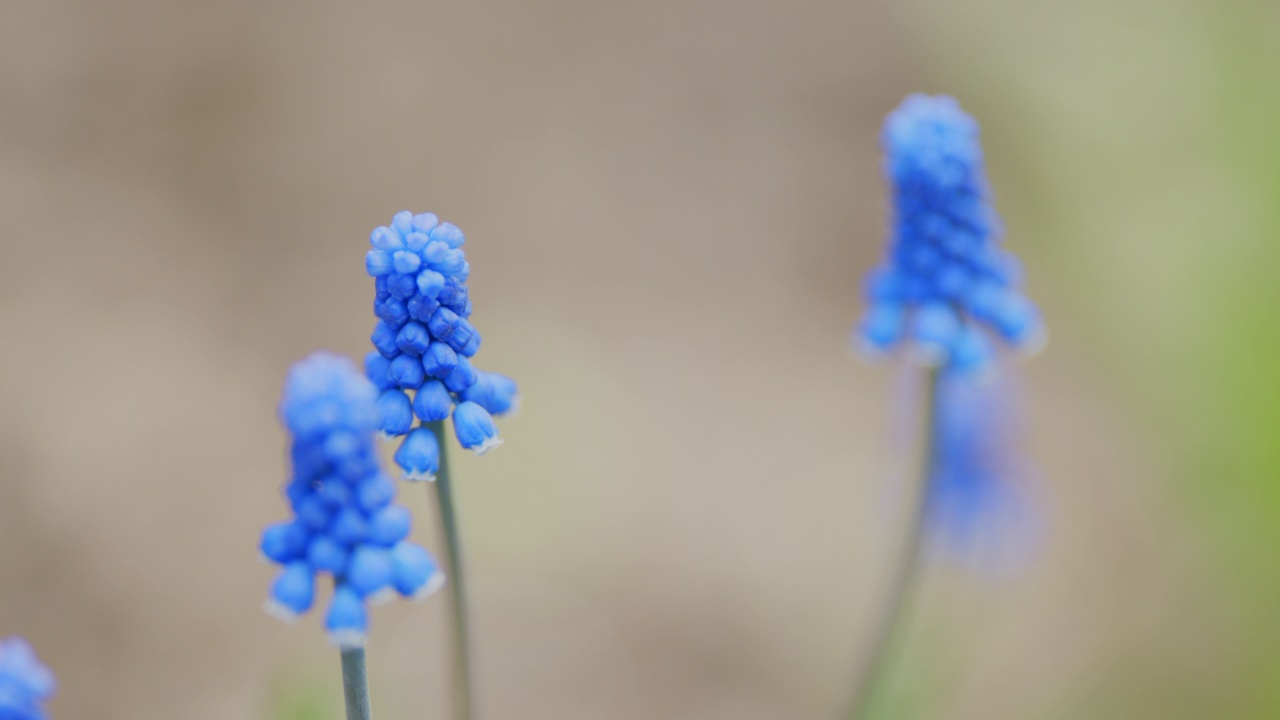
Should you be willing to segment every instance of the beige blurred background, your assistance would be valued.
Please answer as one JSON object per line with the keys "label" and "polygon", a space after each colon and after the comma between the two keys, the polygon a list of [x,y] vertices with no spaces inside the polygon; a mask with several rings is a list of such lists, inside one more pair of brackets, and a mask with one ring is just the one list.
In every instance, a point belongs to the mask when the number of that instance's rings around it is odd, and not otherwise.
{"label": "beige blurred background", "polygon": [[[1235,412],[1199,347],[1223,345],[1208,329],[1240,299],[1219,290],[1266,258],[1268,201],[1248,138],[1275,132],[1279,92],[1263,72],[1280,43],[1278,14],[1262,3],[1120,2],[1013,3],[712,1],[487,3],[90,2],[9,0],[0,12],[0,633],[27,635],[61,681],[54,717],[100,720],[338,718],[337,661],[313,617],[289,628],[259,611],[272,571],[255,561],[259,528],[283,517],[284,441],[273,412],[287,365],[317,347],[363,355],[374,320],[363,257],[368,231],[398,210],[433,211],[467,231],[482,366],[519,379],[524,411],[501,426],[507,444],[490,457],[458,459],[459,493],[474,582],[483,704],[489,719],[827,719],[839,706],[884,587],[900,506],[899,372],[850,359],[844,341],[860,309],[859,278],[881,254],[884,205],[876,141],[881,117],[910,91],[951,91],[983,122],[998,204],[1055,336],[1047,352],[1020,370],[1046,523],[1043,549],[1023,572],[995,577],[935,567],[896,687],[904,717],[973,718],[1271,717],[1266,638],[1280,639],[1264,610],[1275,588],[1231,584],[1241,577],[1275,576],[1275,561],[1237,573],[1278,499],[1239,492],[1236,504],[1209,503],[1186,487],[1273,475],[1219,463]],[[379,608],[370,649],[375,708],[381,717],[446,718],[442,603]],[[435,543],[431,509],[420,488],[402,487],[424,542]]]}

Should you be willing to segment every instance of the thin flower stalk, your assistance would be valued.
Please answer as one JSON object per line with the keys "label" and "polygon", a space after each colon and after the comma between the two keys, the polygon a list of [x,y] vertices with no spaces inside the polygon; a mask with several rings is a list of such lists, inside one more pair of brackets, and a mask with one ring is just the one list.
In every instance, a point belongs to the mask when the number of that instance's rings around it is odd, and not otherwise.
{"label": "thin flower stalk", "polygon": [[972,471],[986,468],[968,461],[981,457],[967,451],[982,420],[943,404],[957,384],[980,382],[997,371],[996,343],[1029,354],[1041,348],[1047,335],[1037,307],[1021,292],[1022,275],[1017,259],[1000,247],[1001,224],[992,204],[977,123],[949,96],[911,95],[887,117],[881,137],[885,173],[891,188],[892,211],[886,260],[869,274],[865,293],[868,306],[854,336],[861,350],[876,358],[901,349],[910,361],[924,368],[927,378],[918,485],[902,548],[869,653],[855,681],[848,716],[857,720],[869,717],[908,618],[922,567],[925,542],[935,518],[940,516],[941,489],[986,487]]}
{"label": "thin flower stalk", "polygon": [[375,349],[365,357],[366,376],[382,391],[378,399],[379,427],[386,437],[403,437],[394,456],[405,480],[433,482],[451,581],[450,605],[453,633],[454,716],[459,720],[472,720],[475,704],[465,574],[456,506],[446,458],[444,421],[451,420],[454,436],[462,447],[482,456],[502,443],[493,418],[513,413],[519,405],[517,383],[505,376],[475,369],[470,362],[480,348],[481,336],[470,320],[473,310],[467,283],[471,270],[462,249],[466,238],[460,229],[430,213],[416,214],[404,211],[396,214],[389,225],[374,229],[366,257],[366,272],[375,279],[374,313],[380,318],[370,339]]}

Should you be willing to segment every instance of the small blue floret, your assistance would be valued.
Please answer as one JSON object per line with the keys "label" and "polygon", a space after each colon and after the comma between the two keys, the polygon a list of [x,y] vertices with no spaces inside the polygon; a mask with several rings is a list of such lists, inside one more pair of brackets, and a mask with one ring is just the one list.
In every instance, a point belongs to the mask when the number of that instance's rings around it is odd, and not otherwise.
{"label": "small blue floret", "polygon": [[286,564],[301,558],[305,554],[308,544],[308,531],[302,523],[295,521],[286,523],[281,523],[269,526],[263,531],[260,549],[266,559],[277,564]]}
{"label": "small blue floret", "polygon": [[412,481],[434,481],[439,467],[439,445],[435,436],[428,428],[418,427],[411,431],[402,442],[395,454],[395,461],[403,469],[405,479]]}
{"label": "small blue floret", "polygon": [[267,609],[272,614],[290,621],[310,610],[314,600],[314,569],[305,562],[295,562],[287,565],[271,586]]}
{"label": "small blue floret", "polygon": [[369,275],[374,276],[384,276],[393,272],[393,265],[391,253],[381,250],[374,249],[369,251],[366,256],[366,269]]}
{"label": "small blue floret", "polygon": [[472,451],[481,456],[503,442],[498,436],[497,430],[490,413],[477,403],[471,402],[462,402],[454,409],[453,422],[456,436],[461,446]]}
{"label": "small blue floret", "polygon": [[391,547],[408,536],[411,526],[411,516],[408,510],[402,506],[390,505],[383,508],[371,517],[367,536],[370,543],[384,547]]}
{"label": "small blue floret", "polygon": [[424,383],[417,391],[413,403],[413,409],[416,415],[424,422],[432,422],[444,420],[450,416],[454,400],[442,381],[433,379]]}
{"label": "small blue floret", "polygon": [[459,395],[463,400],[474,402],[496,417],[513,414],[518,410],[519,402],[518,386],[511,378],[495,373],[477,371],[475,384]]}
{"label": "small blue floret", "polygon": [[397,356],[392,360],[388,374],[389,379],[399,387],[405,389],[415,389],[420,386],[426,377],[424,367],[425,357],[421,360],[417,357],[406,354],[402,354]]}
{"label": "small blue floret", "polygon": [[407,322],[399,331],[396,339],[397,347],[404,353],[415,356],[422,355],[431,343],[431,336],[426,327],[417,322]]}
{"label": "small blue floret", "polygon": [[403,390],[394,389],[384,391],[378,398],[378,410],[382,431],[390,435],[402,435],[407,433],[412,426],[413,418],[412,404],[407,394]]}
{"label": "small blue floret", "polygon": [[432,342],[422,358],[422,367],[427,377],[441,379],[446,377],[456,367],[458,358],[456,352],[443,341]]}
{"label": "small blue floret", "polygon": [[325,625],[330,642],[342,648],[360,647],[364,645],[368,629],[368,619],[364,601],[356,591],[345,584],[335,590],[326,618]]}
{"label": "small blue floret", "polygon": [[464,392],[476,383],[476,372],[466,357],[456,355],[456,362],[453,369],[445,376],[443,382],[447,390],[452,393],[459,393]]}
{"label": "small blue floret", "polygon": [[358,548],[353,555],[346,576],[347,583],[360,597],[365,598],[375,595],[385,589],[389,589],[392,581],[393,569],[390,552],[383,548],[372,546]]}

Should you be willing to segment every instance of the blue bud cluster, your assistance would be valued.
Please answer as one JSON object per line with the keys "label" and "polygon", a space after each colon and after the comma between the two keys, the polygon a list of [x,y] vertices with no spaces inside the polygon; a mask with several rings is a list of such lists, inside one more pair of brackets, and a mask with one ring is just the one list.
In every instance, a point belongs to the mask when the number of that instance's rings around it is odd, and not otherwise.
{"label": "blue bud cluster", "polygon": [[457,226],[440,222],[434,213],[418,214],[403,211],[395,215],[390,225],[374,229],[370,237],[371,248],[366,255],[366,271],[375,278],[376,294],[374,309],[379,321],[371,337],[375,350],[365,358],[365,373],[381,392],[377,402],[380,429],[389,436],[405,436],[394,458],[409,480],[433,480],[438,469],[440,449],[434,432],[420,424],[415,428],[415,417],[425,425],[452,417],[455,435],[462,446],[481,455],[501,443],[493,417],[513,411],[517,402],[517,387],[510,378],[474,369],[470,361],[480,347],[481,336],[469,320],[472,308],[467,285],[470,269],[462,248],[466,238]]}
{"label": "blue bud cluster", "polygon": [[335,589],[324,623],[331,642],[344,647],[362,646],[368,627],[367,605],[395,594],[414,599],[424,598],[443,585],[444,576],[434,558],[424,549],[408,540],[412,519],[406,507],[395,504],[396,483],[381,470],[375,440],[377,425],[377,391],[349,359],[325,353],[316,353],[290,368],[280,405],[281,422],[292,436],[290,454],[293,473],[284,490],[295,516],[290,521],[269,526],[262,533],[260,548],[266,559],[283,567],[271,588],[266,610],[289,621],[308,611],[314,602],[316,576],[324,572],[334,577]]}
{"label": "blue bud cluster", "polygon": [[55,680],[52,674],[37,658],[29,644],[23,638],[13,637],[0,641],[0,720],[44,720],[48,717],[44,705],[55,693]]}
{"label": "blue bud cluster", "polygon": [[887,117],[880,140],[885,154],[884,171],[892,187],[891,238],[887,260],[870,274],[865,293],[869,305],[857,333],[864,348],[877,355],[905,343],[913,357],[956,373],[984,369],[993,354],[992,334],[1014,347],[1031,353],[1043,343],[1045,332],[1037,308],[1020,292],[1021,274],[1016,258],[999,247],[1000,221],[992,206],[977,124],[952,97],[913,94]]}

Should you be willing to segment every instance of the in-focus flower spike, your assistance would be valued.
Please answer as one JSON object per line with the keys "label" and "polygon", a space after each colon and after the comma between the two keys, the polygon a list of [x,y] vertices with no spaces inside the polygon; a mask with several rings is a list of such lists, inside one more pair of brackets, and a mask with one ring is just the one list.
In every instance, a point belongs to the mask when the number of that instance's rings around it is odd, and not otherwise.
{"label": "in-focus flower spike", "polygon": [[1016,260],[998,246],[1001,226],[991,202],[977,123],[952,97],[913,94],[887,117],[881,136],[885,174],[892,187],[893,207],[888,255],[884,264],[870,274],[865,291],[868,306],[857,332],[859,343],[870,354],[884,354],[906,343],[909,356],[923,364],[957,372],[981,371],[991,356],[988,334],[1021,351],[1033,352],[1043,345],[1046,333],[1037,308],[1020,291],[1021,278]]}
{"label": "in-focus flower spike", "polygon": [[[280,407],[281,420],[292,435],[290,454],[294,472],[284,491],[296,517],[265,528],[259,546],[264,558],[283,567],[271,586],[266,610],[289,621],[309,611],[315,602],[317,573],[329,573],[336,587],[325,620],[331,642],[345,648],[362,646],[368,625],[367,605],[401,585],[395,556],[407,547],[430,558],[428,552],[406,540],[410,530],[410,512],[394,503],[396,486],[381,470],[373,433],[390,417],[407,431],[413,415],[409,397],[396,388],[380,392],[348,359],[318,352],[290,369]],[[423,597],[422,586],[440,587],[444,578],[432,560],[433,575],[402,596]],[[375,353],[366,358],[366,371],[373,375],[390,371],[385,358]]]}
{"label": "in-focus flower spike", "polygon": [[54,695],[56,688],[54,676],[37,658],[29,644],[22,638],[13,637],[0,641],[0,717],[4,720],[47,720],[48,716],[44,705]]}
{"label": "in-focus flower spike", "polygon": [[[379,402],[379,429],[388,435],[407,436],[394,456],[408,479],[432,480],[438,468],[440,445],[412,428],[415,415],[422,425],[454,417],[455,435],[463,446],[482,454],[501,443],[492,417],[512,414],[518,404],[517,385],[510,378],[477,370],[470,361],[481,347],[481,335],[470,320],[472,305],[467,284],[470,271],[463,249],[465,237],[460,229],[430,213],[415,215],[407,211],[397,213],[388,225],[372,230],[365,269],[375,280],[374,314],[380,319],[370,339],[376,350],[365,358],[366,375],[383,393]],[[412,396],[408,414],[402,397]],[[469,402],[474,408],[460,409]]]}

